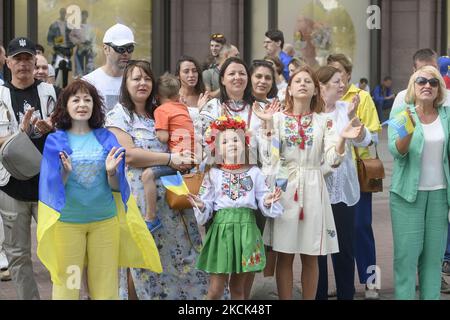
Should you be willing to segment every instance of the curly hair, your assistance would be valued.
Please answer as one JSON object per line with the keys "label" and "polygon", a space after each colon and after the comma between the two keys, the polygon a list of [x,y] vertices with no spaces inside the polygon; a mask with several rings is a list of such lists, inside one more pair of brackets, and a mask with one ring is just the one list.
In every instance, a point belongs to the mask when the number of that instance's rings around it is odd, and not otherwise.
{"label": "curly hair", "polygon": [[51,119],[57,129],[66,130],[70,129],[72,126],[72,119],[67,108],[68,102],[71,97],[77,94],[77,92],[81,92],[89,94],[92,98],[93,104],[93,108],[91,117],[88,121],[89,127],[93,129],[103,128],[105,122],[104,103],[103,97],[100,96],[96,88],[88,82],[80,79],[74,81],[65,88],[62,91],[58,99],[55,111]]}

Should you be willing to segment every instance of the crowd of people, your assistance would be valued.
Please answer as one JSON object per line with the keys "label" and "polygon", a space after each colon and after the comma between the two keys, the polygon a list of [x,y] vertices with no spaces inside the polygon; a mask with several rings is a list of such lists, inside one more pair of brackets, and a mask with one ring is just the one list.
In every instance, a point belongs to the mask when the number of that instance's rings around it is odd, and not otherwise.
{"label": "crowd of people", "polygon": [[[437,55],[432,49],[421,49],[413,56],[414,68],[407,90],[395,96],[389,91],[393,80],[387,76],[376,90],[375,99],[364,88],[366,81],[357,86],[351,83],[353,66],[350,58],[340,53],[329,54],[326,65],[314,69],[301,58],[285,52],[283,33],[279,30],[267,30],[264,41],[266,56],[247,65],[239,56],[239,49],[218,33],[211,35],[209,56],[203,64],[193,57],[183,56],[178,60],[175,73],[155,77],[149,61],[132,59],[135,43],[133,31],[125,25],[116,24],[105,32],[103,40],[104,65],[61,89],[54,86],[49,76],[48,63],[32,41],[24,37],[13,39],[5,49],[0,46],[0,67],[5,59],[12,78],[0,87],[0,145],[13,144],[16,133],[26,134],[42,155],[40,174],[28,180],[20,180],[0,162],[0,264],[3,281],[12,278],[19,299],[40,299],[31,259],[31,225],[33,217],[37,222],[37,255],[49,272],[53,284],[52,299],[79,299],[83,285],[90,299],[225,299],[242,300],[250,298],[256,272],[275,278],[279,299],[293,299],[294,257],[300,255],[302,267],[301,288],[303,299],[329,299],[327,256],[331,255],[336,283],[337,300],[354,299],[356,271],[368,299],[380,299],[376,278],[376,248],[372,225],[372,192],[361,192],[355,157],[370,158],[369,146],[378,143],[383,115],[380,110],[392,107],[391,118],[406,112],[415,129],[404,136],[390,126],[388,131],[389,149],[394,159],[390,200],[393,234],[395,295],[396,299],[415,299],[418,272],[420,299],[439,299],[441,290],[450,293],[450,288],[440,273],[450,271],[448,240],[450,195],[448,95],[443,77],[437,68]],[[169,207],[161,178],[179,173],[197,172],[204,177],[199,191],[185,195],[193,208],[180,210]]]}

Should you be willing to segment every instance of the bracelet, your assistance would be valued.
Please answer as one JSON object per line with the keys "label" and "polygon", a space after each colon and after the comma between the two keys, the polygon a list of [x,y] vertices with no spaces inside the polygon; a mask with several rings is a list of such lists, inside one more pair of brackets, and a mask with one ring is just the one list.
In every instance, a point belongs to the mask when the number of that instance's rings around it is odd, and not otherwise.
{"label": "bracelet", "polygon": [[173,154],[169,153],[169,160],[167,164],[167,166],[170,166],[172,155]]}

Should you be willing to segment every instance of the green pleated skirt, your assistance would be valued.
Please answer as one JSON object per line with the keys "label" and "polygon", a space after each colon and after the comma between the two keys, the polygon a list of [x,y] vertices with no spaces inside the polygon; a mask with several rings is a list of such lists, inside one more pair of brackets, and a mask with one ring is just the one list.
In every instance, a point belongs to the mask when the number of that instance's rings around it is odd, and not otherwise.
{"label": "green pleated skirt", "polygon": [[261,235],[256,223],[255,214],[253,210],[248,208],[231,208],[219,210],[214,217],[213,222],[206,235],[204,245],[197,262],[197,268],[208,273],[221,274],[253,272],[257,272],[264,269],[266,262],[264,247]]}

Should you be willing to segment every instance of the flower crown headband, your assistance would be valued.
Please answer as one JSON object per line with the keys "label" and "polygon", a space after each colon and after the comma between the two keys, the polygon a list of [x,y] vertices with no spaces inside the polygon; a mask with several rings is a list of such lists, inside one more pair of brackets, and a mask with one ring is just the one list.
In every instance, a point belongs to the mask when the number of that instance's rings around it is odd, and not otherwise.
{"label": "flower crown headband", "polygon": [[243,119],[238,116],[234,117],[224,116],[222,116],[217,119],[211,123],[210,127],[217,130],[222,131],[229,129],[233,129],[237,130],[239,129],[246,130],[246,123]]}
{"label": "flower crown headband", "polygon": [[250,138],[246,126],[246,122],[242,118],[238,116],[233,117],[225,116],[221,116],[212,122],[207,130],[205,134],[206,136],[206,143],[214,150],[214,143],[216,139],[216,135],[217,135],[219,131],[224,131],[229,129],[238,130],[243,130],[245,133],[245,143],[249,146]]}

